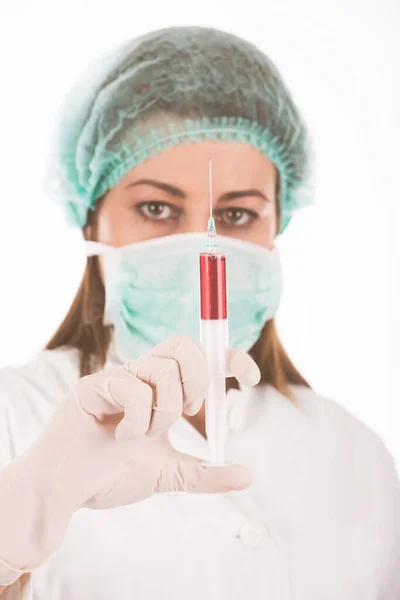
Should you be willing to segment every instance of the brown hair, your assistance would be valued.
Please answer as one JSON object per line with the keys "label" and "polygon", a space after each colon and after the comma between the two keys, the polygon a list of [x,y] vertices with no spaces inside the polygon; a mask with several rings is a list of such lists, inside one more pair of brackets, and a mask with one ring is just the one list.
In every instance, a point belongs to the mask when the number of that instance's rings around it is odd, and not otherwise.
{"label": "brown hair", "polygon": [[[58,329],[45,348],[51,350],[66,346],[77,348],[80,353],[80,373],[81,377],[103,368],[106,361],[112,334],[111,327],[103,324],[103,317],[105,302],[105,291],[101,277],[98,257],[88,257],[84,274],[79,288],[67,315]],[[261,382],[270,384],[283,394],[291,398],[289,384],[295,384],[310,387],[306,381],[294,366],[283,347],[278,336],[274,318],[265,324],[258,340],[249,352],[259,366],[261,373]],[[88,224],[84,229],[85,239],[96,240],[96,212],[90,212],[88,219]],[[97,210],[101,203],[101,200],[97,204]]]}

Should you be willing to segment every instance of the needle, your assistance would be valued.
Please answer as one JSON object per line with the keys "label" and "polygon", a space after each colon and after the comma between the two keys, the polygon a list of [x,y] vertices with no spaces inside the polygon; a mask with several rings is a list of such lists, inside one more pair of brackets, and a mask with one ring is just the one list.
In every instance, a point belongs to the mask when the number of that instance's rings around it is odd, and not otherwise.
{"label": "needle", "polygon": [[210,218],[212,218],[212,161],[210,157],[209,160],[209,191],[210,211]]}
{"label": "needle", "polygon": [[207,230],[207,250],[210,252],[215,252],[217,244],[216,241],[216,229],[214,220],[212,214],[213,209],[212,198],[212,162],[210,157],[209,159],[209,192],[210,212],[210,216],[208,221]]}

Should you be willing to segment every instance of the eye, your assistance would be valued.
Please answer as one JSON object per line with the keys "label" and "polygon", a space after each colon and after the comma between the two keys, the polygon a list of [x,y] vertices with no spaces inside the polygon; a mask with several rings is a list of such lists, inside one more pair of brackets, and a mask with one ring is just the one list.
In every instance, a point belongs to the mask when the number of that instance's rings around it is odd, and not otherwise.
{"label": "eye", "polygon": [[251,222],[258,218],[257,214],[247,209],[235,208],[229,208],[224,210],[216,212],[216,218],[218,222],[228,226],[235,226],[237,227],[247,225]]}
{"label": "eye", "polygon": [[171,219],[175,220],[179,219],[180,215],[180,210],[176,207],[167,203],[153,201],[151,202],[144,202],[139,204],[135,207],[141,216],[148,220],[157,220],[161,221]]}

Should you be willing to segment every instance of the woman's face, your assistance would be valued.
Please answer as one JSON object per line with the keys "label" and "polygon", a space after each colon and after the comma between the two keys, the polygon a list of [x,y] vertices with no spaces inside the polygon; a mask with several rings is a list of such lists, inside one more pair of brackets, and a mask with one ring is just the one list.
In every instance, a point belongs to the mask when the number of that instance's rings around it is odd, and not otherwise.
{"label": "woman's face", "polygon": [[213,215],[216,222],[217,234],[230,236],[270,248],[277,231],[278,222],[276,208],[277,172],[272,163],[252,146],[241,143],[209,142],[179,146],[159,154],[133,169],[111,190],[107,193],[99,207],[97,218],[97,240],[116,247],[171,234],[191,232],[205,232],[209,215],[209,158],[212,158],[212,177]]}

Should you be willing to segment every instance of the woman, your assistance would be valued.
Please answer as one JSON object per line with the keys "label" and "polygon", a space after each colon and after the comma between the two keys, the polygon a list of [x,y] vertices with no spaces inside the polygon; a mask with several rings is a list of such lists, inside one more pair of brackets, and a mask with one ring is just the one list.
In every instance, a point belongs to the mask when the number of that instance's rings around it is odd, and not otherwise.
{"label": "woman", "polygon": [[[20,369],[4,369],[1,375],[0,580],[5,598],[33,594],[34,599],[230,598],[392,600],[400,598],[400,492],[392,458],[377,435],[335,403],[314,393],[283,351],[273,323],[281,292],[280,262],[273,239],[284,230],[295,212],[310,200],[310,148],[304,124],[276,68],[257,48],[232,35],[204,28],[172,28],[149,34],[127,45],[89,75],[87,89],[75,89],[62,121],[57,157],[60,196],[74,225],[83,228],[89,258],[81,286],[64,322],[44,351]],[[227,452],[231,465],[210,468],[201,461],[207,454],[203,401],[207,389],[208,371],[198,342],[197,253],[203,250],[208,211],[208,157],[213,162],[213,208],[221,247],[227,252],[230,331]]]}

